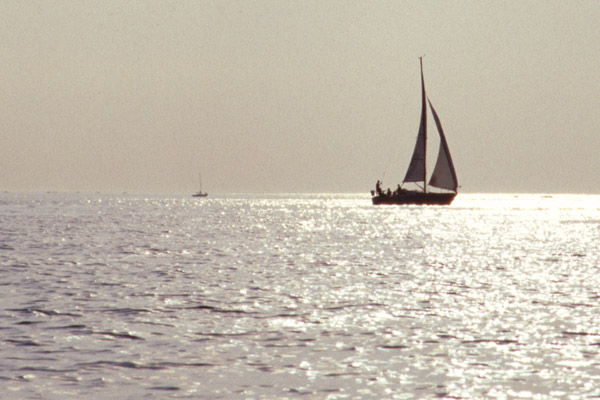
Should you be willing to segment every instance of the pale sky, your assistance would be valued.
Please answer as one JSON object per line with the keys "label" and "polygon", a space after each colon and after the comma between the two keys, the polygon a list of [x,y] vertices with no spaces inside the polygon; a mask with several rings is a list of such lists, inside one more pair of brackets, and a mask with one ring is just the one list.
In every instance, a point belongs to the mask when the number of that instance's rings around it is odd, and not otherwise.
{"label": "pale sky", "polygon": [[[401,182],[410,160],[419,124],[420,106],[419,56],[423,55],[426,90],[442,121],[463,192],[491,192],[600,193],[600,1],[350,1],[346,0],[290,1],[113,1],[5,1],[0,2],[0,191],[83,191],[190,194],[197,189],[197,176],[201,171],[205,190],[211,193],[250,192],[368,192],[379,178],[389,187]],[[430,144],[429,159],[434,162],[438,145]],[[436,135],[430,119],[430,136]]]}

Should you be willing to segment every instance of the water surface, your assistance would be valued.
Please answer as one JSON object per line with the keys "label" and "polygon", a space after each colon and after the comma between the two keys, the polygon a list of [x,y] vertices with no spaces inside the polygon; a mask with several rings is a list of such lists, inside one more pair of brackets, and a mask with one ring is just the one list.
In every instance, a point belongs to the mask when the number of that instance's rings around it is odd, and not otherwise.
{"label": "water surface", "polygon": [[548,195],[459,195],[451,207],[373,206],[364,195],[233,195],[204,198],[154,196],[61,194],[0,194],[0,393],[6,399],[123,398],[281,399],[309,398],[342,399],[499,398],[600,398],[600,196]]}

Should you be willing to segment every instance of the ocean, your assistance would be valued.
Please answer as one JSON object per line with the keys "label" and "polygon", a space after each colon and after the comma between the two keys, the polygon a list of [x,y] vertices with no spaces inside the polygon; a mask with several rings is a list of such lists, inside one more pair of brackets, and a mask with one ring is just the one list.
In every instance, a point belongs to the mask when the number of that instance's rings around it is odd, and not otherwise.
{"label": "ocean", "polygon": [[600,399],[600,195],[459,194],[451,207],[372,206],[366,194],[217,195],[209,197],[45,193],[41,194],[0,194],[0,398],[5,399],[460,399]]}

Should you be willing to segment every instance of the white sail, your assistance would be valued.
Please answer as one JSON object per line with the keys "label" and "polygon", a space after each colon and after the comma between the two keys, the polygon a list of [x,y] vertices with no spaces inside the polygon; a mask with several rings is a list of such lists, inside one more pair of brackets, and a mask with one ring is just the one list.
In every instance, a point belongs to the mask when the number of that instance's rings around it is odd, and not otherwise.
{"label": "white sail", "polygon": [[430,101],[429,100],[429,105],[431,108],[432,112],[438,131],[440,138],[440,143],[437,161],[429,183],[429,185],[439,188],[454,191],[456,191],[458,186],[456,175],[449,150],[445,136],[438,116]]}
{"label": "white sail", "polygon": [[425,88],[423,75],[422,58],[421,60],[421,70],[422,92],[422,108],[420,125],[416,143],[415,146],[410,164],[407,171],[403,182],[424,182],[426,185],[426,153],[427,131],[427,112]]}

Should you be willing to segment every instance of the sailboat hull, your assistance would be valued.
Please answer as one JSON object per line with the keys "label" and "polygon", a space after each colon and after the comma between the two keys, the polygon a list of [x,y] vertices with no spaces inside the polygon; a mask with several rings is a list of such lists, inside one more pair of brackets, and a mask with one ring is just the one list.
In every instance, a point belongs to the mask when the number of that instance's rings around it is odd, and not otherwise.
{"label": "sailboat hull", "polygon": [[456,193],[428,193],[407,191],[402,193],[389,196],[383,195],[376,195],[372,197],[373,205],[446,205],[450,205],[456,196]]}

